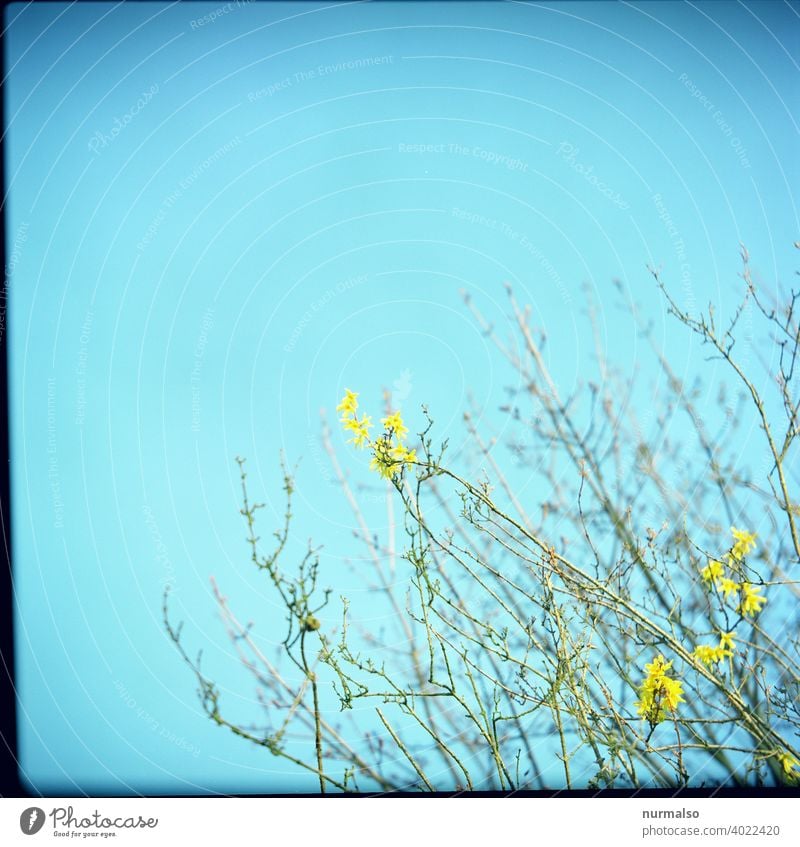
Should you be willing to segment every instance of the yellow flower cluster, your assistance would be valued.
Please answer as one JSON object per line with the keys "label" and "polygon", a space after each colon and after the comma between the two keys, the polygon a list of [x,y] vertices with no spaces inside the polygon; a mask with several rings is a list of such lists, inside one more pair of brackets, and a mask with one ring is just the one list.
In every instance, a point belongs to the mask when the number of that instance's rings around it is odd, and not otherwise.
{"label": "yellow flower cluster", "polygon": [[735,543],[731,550],[730,556],[737,560],[743,559],[749,552],[755,548],[755,542],[756,534],[748,532],[747,530],[740,530],[735,527],[731,527],[731,531],[735,541]]}
{"label": "yellow flower cluster", "polygon": [[735,649],[734,636],[733,632],[723,632],[720,636],[719,644],[717,646],[707,645],[698,645],[694,652],[698,659],[708,666],[714,663],[718,663],[728,656],[732,656]]}
{"label": "yellow flower cluster", "polygon": [[743,616],[749,615],[754,616],[761,611],[762,606],[767,603],[767,598],[760,595],[761,587],[754,587],[747,583],[741,583],[742,598],[737,609]]}
{"label": "yellow flower cluster", "polygon": [[792,779],[796,779],[800,774],[800,763],[796,757],[787,751],[784,751],[776,756],[781,765],[786,776]]}
{"label": "yellow flower cluster", "polygon": [[672,665],[672,661],[666,662],[662,655],[658,655],[651,663],[645,665],[646,676],[640,687],[640,699],[636,704],[638,714],[648,721],[652,727],[664,720],[669,712],[675,713],[680,702],[685,702],[683,696],[682,683],[666,675]]}
{"label": "yellow flower cluster", "polygon": [[381,419],[384,430],[383,434],[374,440],[370,440],[369,431],[373,425],[369,416],[358,417],[358,394],[347,389],[345,395],[336,410],[342,414],[340,421],[345,430],[353,433],[353,437],[348,441],[358,448],[370,447],[374,453],[370,465],[383,478],[389,479],[417,461],[416,451],[408,448],[403,442],[409,432],[399,412],[394,412]]}
{"label": "yellow flower cluster", "polygon": [[716,560],[710,559],[708,565],[701,570],[701,575],[706,582],[711,583],[716,583],[724,577],[725,569],[724,565],[720,561]]}
{"label": "yellow flower cluster", "polygon": [[700,574],[704,581],[722,593],[725,600],[735,599],[741,594],[736,610],[743,616],[756,616],[768,599],[760,595],[761,588],[746,582],[738,582],[729,575],[727,570],[743,560],[745,556],[755,548],[756,533],[731,527],[734,543],[730,551],[725,558],[725,563],[714,559],[709,559],[707,566],[700,570]]}
{"label": "yellow flower cluster", "polygon": [[364,415],[360,420],[357,415],[358,403],[357,399],[358,394],[347,389],[345,395],[337,407],[337,411],[343,415],[340,420],[345,430],[352,432],[354,436],[348,441],[357,447],[361,448],[369,444],[369,430],[372,426],[371,417]]}

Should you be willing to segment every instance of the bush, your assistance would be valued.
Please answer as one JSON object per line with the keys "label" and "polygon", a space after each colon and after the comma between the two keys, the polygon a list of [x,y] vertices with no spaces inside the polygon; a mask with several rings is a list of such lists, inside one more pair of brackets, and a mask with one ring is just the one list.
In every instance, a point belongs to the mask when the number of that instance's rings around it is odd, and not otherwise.
{"label": "bush", "polygon": [[[692,333],[729,372],[737,389],[731,399],[721,383],[715,409],[706,404],[700,382],[688,387],[676,374],[632,303],[630,317],[648,339],[667,390],[648,411],[656,432],[647,436],[635,410],[643,398],[627,371],[612,368],[598,349],[600,382],[562,399],[542,355],[545,336],[535,330],[509,287],[510,315],[521,349],[505,344],[467,296],[465,304],[519,379],[502,410],[520,436],[509,443],[515,466],[501,471],[495,442],[478,431],[473,413],[465,413],[465,425],[486,471],[472,479],[447,462],[447,445],[436,446],[434,423],[423,408],[424,427],[412,441],[400,411],[388,407],[379,427],[359,411],[358,394],[348,390],[338,407],[343,428],[391,490],[407,543],[394,577],[394,540],[372,534],[323,423],[324,443],[374,569],[373,603],[384,603],[395,632],[378,637],[354,620],[345,597],[338,627],[322,616],[332,591],[319,589],[320,557],[312,547],[296,566],[284,563],[291,522],[292,475],[284,468],[286,515],[272,551],[264,553],[255,529],[260,503],[250,503],[244,460],[238,458],[251,561],[268,578],[287,613],[282,654],[296,668],[295,684],[268,660],[217,590],[224,621],[245,666],[252,673],[269,718],[263,731],[224,717],[218,688],[186,651],[164,608],[169,634],[198,680],[204,710],[219,725],[316,775],[320,791],[356,791],[772,785],[795,782],[798,774],[798,586],[788,575],[800,560],[794,454],[798,432],[796,292],[773,304],[755,283],[744,248],[739,302],[724,321],[712,309],[692,315],[651,271],[683,344]],[[511,479],[520,466],[548,493],[533,513]],[[669,439],[667,424],[683,419],[685,439]],[[746,456],[768,457],[756,473],[745,467]],[[331,720],[333,696],[344,714],[340,723]],[[740,356],[743,324],[750,344]]]}

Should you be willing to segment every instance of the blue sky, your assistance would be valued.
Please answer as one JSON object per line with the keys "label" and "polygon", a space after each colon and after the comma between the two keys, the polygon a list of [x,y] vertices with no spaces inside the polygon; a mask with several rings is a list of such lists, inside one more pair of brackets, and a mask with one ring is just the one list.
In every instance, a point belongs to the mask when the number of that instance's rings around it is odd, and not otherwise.
{"label": "blue sky", "polygon": [[[268,619],[275,600],[249,564],[238,507],[237,455],[247,456],[253,488],[268,502],[264,522],[281,519],[279,455],[299,463],[294,551],[314,536],[341,593],[365,590],[345,565],[354,554],[351,516],[337,491],[320,440],[320,408],[332,412],[346,385],[377,411],[383,388],[399,384],[412,429],[425,402],[456,459],[466,440],[461,415],[470,397],[491,423],[512,379],[463,305],[461,289],[497,324],[507,321],[506,280],[550,333],[549,363],[565,395],[584,377],[593,353],[582,302],[587,284],[599,305],[602,341],[615,361],[639,363],[645,343],[615,305],[614,278],[644,305],[667,344],[673,331],[645,267],[653,263],[685,304],[729,305],[743,241],[766,284],[791,283],[797,227],[798,16],[785,3],[396,3],[13,4],[5,8],[6,239],[8,243],[13,512],[22,775],[35,790],[53,793],[290,790],[307,785],[276,762],[216,729],[199,711],[192,681],[163,634],[160,594],[168,582],[191,644],[206,645],[212,669],[228,670],[232,661],[208,582],[212,573],[243,618]],[[336,447],[354,482],[372,485],[362,459],[335,433]],[[675,348],[679,373],[698,358],[694,345]]]}

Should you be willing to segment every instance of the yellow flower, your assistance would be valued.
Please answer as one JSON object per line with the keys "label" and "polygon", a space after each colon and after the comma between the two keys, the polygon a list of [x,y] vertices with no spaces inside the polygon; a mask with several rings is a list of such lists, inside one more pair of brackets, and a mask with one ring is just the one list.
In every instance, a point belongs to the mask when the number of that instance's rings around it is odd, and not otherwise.
{"label": "yellow flower", "polygon": [[645,665],[645,671],[648,679],[660,680],[671,667],[673,663],[672,661],[666,662],[663,655],[658,655],[653,661],[652,663]]}
{"label": "yellow flower", "polygon": [[391,448],[391,457],[398,462],[401,462],[407,465],[413,464],[417,460],[416,451],[413,449],[409,449],[401,444]]}
{"label": "yellow flower", "polygon": [[666,675],[672,665],[672,661],[666,662],[663,656],[658,655],[653,662],[645,665],[646,677],[640,687],[640,700],[636,702],[637,712],[653,726],[665,719],[668,711],[675,712],[680,702],[684,702],[682,687],[682,683]]}
{"label": "yellow flower", "polygon": [[345,395],[339,404],[336,408],[336,412],[341,412],[343,419],[350,415],[354,415],[358,405],[357,398],[359,393],[357,393],[345,388]]}
{"label": "yellow flower", "polygon": [[800,763],[796,757],[787,751],[786,751],[777,755],[777,759],[783,768],[785,775],[792,777],[796,777],[798,775],[794,771],[800,767]]}
{"label": "yellow flower", "polygon": [[641,699],[636,704],[638,714],[653,725],[660,723],[667,717],[667,711],[675,712],[680,702],[686,702],[682,696],[682,682],[665,677],[657,688],[651,689],[643,689],[640,695]]}
{"label": "yellow flower", "polygon": [[393,449],[388,439],[384,438],[379,438],[373,445],[374,453],[370,465],[371,469],[377,471],[382,478],[390,479],[402,469],[402,462],[396,461],[392,455]]}
{"label": "yellow flower", "polygon": [[748,554],[751,550],[755,548],[755,542],[756,534],[748,532],[747,530],[740,530],[735,527],[731,527],[731,531],[735,541],[735,543],[731,551],[731,555],[736,559],[741,559]]}
{"label": "yellow flower", "polygon": [[749,615],[754,616],[760,612],[763,605],[767,602],[767,598],[763,597],[758,594],[762,588],[758,586],[754,587],[747,583],[741,583],[742,598],[737,609],[743,616]]}
{"label": "yellow flower", "polygon": [[401,441],[408,432],[399,411],[391,413],[381,420],[385,433],[374,441],[370,439],[369,431],[373,426],[371,417],[364,415],[359,419],[356,413],[358,406],[357,393],[345,388],[345,394],[336,410],[342,414],[340,421],[344,429],[354,435],[347,443],[353,443],[358,448],[371,447],[373,452],[370,467],[386,479],[391,479],[405,468],[417,463],[416,451],[408,448]]}
{"label": "yellow flower", "polygon": [[733,580],[724,576],[717,585],[718,590],[722,592],[726,601],[732,593],[734,595],[738,594],[739,588],[738,584]]}
{"label": "yellow flower", "polygon": [[721,648],[708,645],[698,645],[694,652],[698,659],[707,665],[721,661],[725,654]]}
{"label": "yellow flower", "polygon": [[700,571],[702,578],[709,583],[716,583],[719,579],[723,578],[724,572],[724,565],[720,562],[710,558],[708,565]]}
{"label": "yellow flower", "polygon": [[362,448],[369,444],[369,434],[368,430],[372,427],[371,419],[369,416],[365,416],[360,420],[354,417],[349,419],[343,419],[343,425],[346,430],[350,430],[354,433],[354,437],[349,439],[349,443],[353,443],[358,448]]}
{"label": "yellow flower", "polygon": [[407,428],[404,424],[400,412],[395,412],[380,420],[386,430],[391,430],[398,441],[402,440],[408,432]]}
{"label": "yellow flower", "polygon": [[662,681],[663,695],[666,706],[672,711],[676,710],[680,702],[685,702],[682,693],[682,682],[672,679],[668,677],[664,677]]}
{"label": "yellow flower", "polygon": [[736,648],[734,640],[734,632],[721,632],[720,636],[719,647],[718,649],[723,651],[723,655],[732,655]]}

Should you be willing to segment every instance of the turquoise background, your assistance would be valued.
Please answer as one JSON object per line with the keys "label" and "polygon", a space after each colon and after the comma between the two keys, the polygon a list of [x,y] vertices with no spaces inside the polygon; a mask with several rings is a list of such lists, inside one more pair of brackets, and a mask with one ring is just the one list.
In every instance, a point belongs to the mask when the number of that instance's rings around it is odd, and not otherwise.
{"label": "turquoise background", "polygon": [[[704,353],[669,321],[646,266],[655,264],[683,306],[729,308],[744,241],[766,286],[792,284],[798,228],[798,22],[795,8],[781,3],[383,3],[13,4],[5,8],[6,239],[8,260],[13,512],[21,774],[31,790],[51,794],[314,791],[315,783],[212,725],[199,709],[193,680],[164,634],[160,602],[167,583],[190,650],[200,647],[232,710],[245,715],[255,702],[218,617],[209,579],[213,575],[242,620],[254,620],[265,650],[273,650],[279,609],[264,579],[249,566],[234,456],[247,456],[253,495],[268,503],[260,518],[265,536],[282,519],[279,456],[298,466],[292,556],[302,553],[309,537],[323,544],[324,581],[370,608],[361,550],[320,440],[320,410],[326,410],[337,451],[377,533],[386,531],[384,489],[336,427],[334,407],[348,386],[377,419],[384,389],[390,389],[414,431],[426,403],[454,462],[476,470],[461,416],[468,404],[502,445],[508,421],[498,412],[515,380],[465,306],[461,291],[509,337],[506,281],[549,333],[548,362],[565,397],[595,372],[584,288],[597,300],[600,340],[613,360],[648,373],[647,345],[619,304],[614,279],[641,304],[681,375],[702,364]],[[522,472],[515,480],[526,503],[542,497]],[[378,630],[390,613],[376,606]],[[325,625],[340,616],[335,602]]]}

